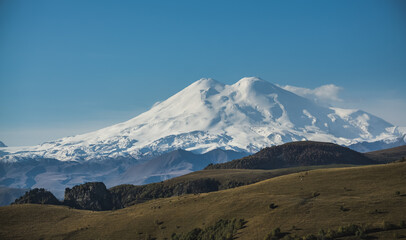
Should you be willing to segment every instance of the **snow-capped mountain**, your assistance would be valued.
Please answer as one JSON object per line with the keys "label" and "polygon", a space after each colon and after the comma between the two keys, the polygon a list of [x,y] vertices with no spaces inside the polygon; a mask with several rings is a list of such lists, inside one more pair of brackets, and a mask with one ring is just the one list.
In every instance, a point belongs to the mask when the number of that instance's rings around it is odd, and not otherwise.
{"label": "snow-capped mountain", "polygon": [[251,77],[242,79],[232,85],[226,85],[211,79],[200,79],[163,102],[157,103],[149,110],[130,120],[93,132],[44,143],[38,146],[24,147],[6,147],[1,149],[0,160],[12,162],[28,158],[51,158],[63,161],[80,161],[129,158],[134,159],[145,159],[178,149],[182,149],[199,153],[204,153],[218,148],[228,150],[253,153],[264,147],[300,140],[326,141],[348,146],[365,142],[375,142],[379,141],[388,142],[404,141],[404,133],[396,127],[382,119],[360,110],[323,107],[309,100],[261,79]]}
{"label": "snow-capped mountain", "polygon": [[141,184],[156,181],[160,181],[202,169],[208,164],[228,161],[242,157],[266,147],[296,140],[310,140],[331,142],[354,147],[358,150],[376,150],[371,148],[400,145],[405,144],[405,128],[399,128],[379,118],[360,110],[356,110],[322,107],[312,101],[294,94],[266,81],[256,78],[244,78],[232,85],[226,85],[211,79],[200,79],[165,101],[156,104],[148,111],[128,121],[90,133],[69,137],[35,146],[27,147],[0,147],[0,186],[19,188],[43,187],[62,197],[64,188],[91,181],[103,181],[109,187],[121,184]]}

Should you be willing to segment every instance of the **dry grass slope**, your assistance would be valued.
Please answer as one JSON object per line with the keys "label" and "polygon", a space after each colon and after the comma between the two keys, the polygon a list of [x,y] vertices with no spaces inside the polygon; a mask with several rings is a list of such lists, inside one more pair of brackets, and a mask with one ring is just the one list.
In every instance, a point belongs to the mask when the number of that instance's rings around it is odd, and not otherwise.
{"label": "dry grass slope", "polygon": [[365,153],[364,155],[378,162],[391,162],[401,160],[405,160],[406,158],[406,145],[402,146],[398,147],[392,148],[376,151]]}
{"label": "dry grass slope", "polygon": [[[146,239],[150,236],[159,239],[170,238],[173,233],[186,233],[197,227],[202,228],[212,225],[220,219],[244,218],[247,222],[246,227],[238,231],[236,238],[241,239],[264,239],[269,232],[279,226],[283,232],[300,236],[318,233],[320,229],[334,229],[350,223],[361,224],[382,225],[384,221],[397,224],[406,219],[406,163],[394,163],[383,165],[315,170],[281,176],[242,187],[204,194],[190,195],[154,200],[116,211],[96,212],[70,209],[62,206],[32,205],[14,205],[0,208],[0,239]],[[398,236],[406,236],[406,229],[379,232],[371,234],[382,239],[392,239]]]}

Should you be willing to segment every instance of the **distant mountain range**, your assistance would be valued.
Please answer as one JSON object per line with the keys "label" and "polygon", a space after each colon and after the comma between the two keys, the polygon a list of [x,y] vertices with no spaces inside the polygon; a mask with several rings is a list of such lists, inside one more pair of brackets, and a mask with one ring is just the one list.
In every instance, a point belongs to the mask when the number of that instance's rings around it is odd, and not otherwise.
{"label": "distant mountain range", "polygon": [[63,189],[89,181],[104,181],[108,187],[124,183],[139,184],[160,181],[194,171],[202,169],[210,163],[222,163],[255,153],[264,148],[295,141],[319,141],[335,143],[363,152],[405,145],[405,130],[361,110],[324,107],[259,78],[244,78],[232,85],[226,85],[211,79],[200,79],[163,102],[157,103],[149,110],[127,121],[90,133],[69,137],[35,146],[23,147],[0,147],[0,186],[20,188],[42,187],[52,191],[60,198],[63,194]]}
{"label": "distant mountain range", "polygon": [[203,154],[197,154],[183,150],[177,150],[140,162],[132,159],[108,160],[91,160],[83,162],[71,161],[61,161],[54,159],[36,158],[38,159],[26,159],[15,162],[0,162],[0,186],[16,188],[44,188],[53,192],[59,198],[63,198],[65,187],[70,187],[87,182],[100,181],[105,183],[109,187],[115,186],[121,184],[143,184],[161,181],[202,169],[211,163],[217,163],[224,162],[243,157],[248,154],[231,151],[217,149]]}

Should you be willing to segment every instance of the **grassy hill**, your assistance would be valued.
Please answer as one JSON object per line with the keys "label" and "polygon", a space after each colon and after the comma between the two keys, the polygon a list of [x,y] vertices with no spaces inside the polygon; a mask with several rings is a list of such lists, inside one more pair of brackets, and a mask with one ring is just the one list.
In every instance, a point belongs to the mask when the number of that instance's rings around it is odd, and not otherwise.
{"label": "grassy hill", "polygon": [[248,169],[224,169],[220,171],[216,169],[198,171],[178,177],[167,180],[162,182],[143,185],[121,185],[110,188],[109,190],[112,194],[115,210],[154,199],[190,194],[204,193],[233,188],[250,184],[275,177],[293,173],[322,168],[345,167],[350,165],[322,165],[320,166],[305,166],[270,170]]}
{"label": "grassy hill", "polygon": [[398,147],[392,148],[376,151],[365,153],[364,155],[378,162],[391,162],[399,160],[406,159],[406,145],[402,146]]}
{"label": "grassy hill", "polygon": [[[322,228],[325,232],[332,229],[344,231],[349,223],[366,228],[368,236],[383,239],[394,239],[398,237],[406,236],[406,229],[393,229],[401,226],[406,219],[406,163],[393,163],[383,165],[313,170],[276,177],[253,184],[231,189],[208,193],[186,195],[153,200],[116,211],[97,212],[72,209],[62,206],[40,205],[29,204],[0,207],[0,239],[146,239],[150,238],[170,239],[173,234],[184,234],[193,232],[195,228],[211,229],[219,224],[219,220],[244,219],[246,225],[233,236],[238,239],[264,239],[271,232],[279,233],[276,229],[280,227],[281,233],[277,236],[304,236],[310,234],[318,234]],[[212,170],[211,174],[221,174],[222,170]]]}
{"label": "grassy hill", "polygon": [[299,142],[293,142],[271,147],[267,147],[252,155],[239,159],[224,163],[216,164],[207,166],[206,169],[274,169],[291,167],[316,165],[339,164],[350,164],[359,165],[374,164],[376,162],[367,157],[363,154],[342,146],[333,143],[306,141],[301,141]]}

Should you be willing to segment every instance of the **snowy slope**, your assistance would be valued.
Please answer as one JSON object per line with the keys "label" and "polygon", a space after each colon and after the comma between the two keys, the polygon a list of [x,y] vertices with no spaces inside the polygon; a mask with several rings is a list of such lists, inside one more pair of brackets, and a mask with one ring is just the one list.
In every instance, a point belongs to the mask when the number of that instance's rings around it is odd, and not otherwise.
{"label": "snowy slope", "polygon": [[218,148],[237,151],[255,152],[264,147],[299,140],[311,140],[332,142],[343,145],[348,145],[364,142],[373,142],[377,141],[394,142],[404,137],[404,133],[390,123],[363,111],[350,109],[328,108],[320,106],[311,101],[263,80],[256,78],[244,78],[232,85],[226,85],[211,79],[200,79],[165,101],[154,105],[151,109],[128,121],[90,133],[69,137],[35,146],[27,147],[6,147],[1,149],[0,160],[5,161],[16,161],[26,158],[52,158],[64,161],[74,160],[78,161],[131,158],[136,159],[145,159],[178,149],[182,149],[199,153],[204,153]]}

